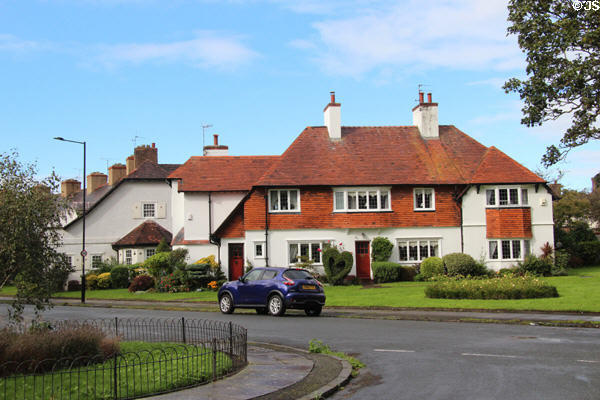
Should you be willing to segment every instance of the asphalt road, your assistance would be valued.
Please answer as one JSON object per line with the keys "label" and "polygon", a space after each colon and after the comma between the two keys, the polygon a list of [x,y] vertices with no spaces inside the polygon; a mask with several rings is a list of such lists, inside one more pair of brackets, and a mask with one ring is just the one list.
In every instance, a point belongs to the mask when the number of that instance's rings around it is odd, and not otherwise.
{"label": "asphalt road", "polygon": [[[478,399],[555,399],[600,400],[600,330],[596,329],[486,324],[379,320],[348,318],[311,318],[298,313],[279,318],[249,314],[235,314],[228,316],[216,313],[181,312],[146,310],[57,307],[43,315],[48,319],[125,317],[134,318],[185,317],[232,321],[246,327],[250,341],[283,344],[306,349],[311,338],[318,338],[336,350],[352,354],[368,365],[343,391],[334,394],[333,399],[445,399]],[[6,305],[1,305],[0,316],[6,321]]]}

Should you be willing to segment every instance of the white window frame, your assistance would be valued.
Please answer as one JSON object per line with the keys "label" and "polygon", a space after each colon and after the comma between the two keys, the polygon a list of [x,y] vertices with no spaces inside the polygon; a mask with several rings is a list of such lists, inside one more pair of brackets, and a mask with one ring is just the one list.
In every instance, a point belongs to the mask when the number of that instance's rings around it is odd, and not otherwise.
{"label": "white window frame", "polygon": [[[157,202],[151,201],[145,201],[141,203],[141,210],[142,218],[147,218],[145,219],[153,218],[157,218],[157,210],[158,206]],[[152,212],[153,210],[152,215],[150,215],[146,216],[146,205],[152,205],[153,207]]]}
{"label": "white window frame", "polygon": [[[264,259],[265,257],[265,242],[263,241],[256,241],[258,242],[253,242],[253,250],[254,258],[257,259]],[[260,248],[261,250],[261,255],[258,255],[257,253],[257,249]]]}
{"label": "white window frame", "polygon": [[[288,240],[286,248],[286,259],[288,264],[291,265],[302,261],[300,259],[301,247],[299,247],[303,244],[308,244],[308,255],[309,259],[313,260],[313,256],[312,252],[313,244],[318,244],[321,251],[319,257],[320,262],[313,262],[313,265],[323,265],[322,254],[324,248],[324,244],[332,242],[329,240]],[[297,261],[291,263],[290,256],[290,245],[297,245]]]}
{"label": "white window frame", "polygon": [[[146,248],[144,252],[145,257],[146,259],[156,254],[156,249],[154,248]],[[148,255],[150,251],[153,254]]]}
{"label": "white window frame", "polygon": [[[362,212],[387,212],[392,211],[391,204],[391,187],[345,187],[341,188],[333,188],[333,213]],[[369,199],[369,194],[376,191],[377,201],[377,208],[370,208]],[[363,209],[359,208],[359,193],[364,193],[366,193],[366,208]],[[343,203],[342,208],[336,208],[336,193],[343,193]],[[354,195],[356,199],[356,208],[351,209],[348,207],[349,201],[348,199],[349,195]],[[387,208],[381,208],[381,194],[387,192]]]}
{"label": "white window frame", "polygon": [[[532,238],[502,238],[496,239],[487,239],[487,248],[486,253],[488,261],[520,261],[524,260],[527,255],[532,254],[531,250],[531,246]],[[510,258],[503,258],[502,241],[510,241]],[[490,243],[496,242],[497,258],[492,258],[490,252]],[[514,242],[520,242],[520,256],[515,258],[514,255]],[[526,254],[525,242],[529,242],[528,248],[529,252]]]}
{"label": "white window frame", "polygon": [[[435,211],[435,189],[433,188],[419,187],[421,188],[414,188],[413,191],[413,201],[414,211]],[[417,200],[417,193],[422,191],[424,195],[426,191],[431,191],[431,207],[428,208],[424,207],[418,207]]]}
{"label": "white window frame", "polygon": [[[437,243],[437,254],[434,256],[442,258],[442,238],[438,237],[428,238],[396,238],[396,245],[398,248],[398,259],[400,263],[418,263],[431,256],[431,252],[430,248],[432,243]],[[410,259],[410,242],[417,242],[417,259],[413,260]],[[427,257],[422,257],[420,250],[421,244],[427,242]],[[405,260],[402,259],[400,249],[406,243],[407,259]]]}
{"label": "white window frame", "polygon": [[[268,197],[269,213],[299,213],[301,210],[301,194],[300,189],[291,188],[289,189],[272,189],[268,191]],[[295,191],[297,194],[297,209],[290,209],[289,207],[290,203],[289,198],[290,200],[290,192]],[[282,210],[281,207],[281,192],[287,192],[288,200],[288,209]],[[271,192],[277,192],[277,209],[273,209],[272,198]]]}
{"label": "white window frame", "polygon": [[90,258],[90,264],[92,268],[95,268],[94,263],[94,257],[100,257],[100,264],[102,261],[102,255],[100,254],[92,254]]}
{"label": "white window frame", "polygon": [[[132,265],[133,263],[133,250],[131,249],[125,249],[123,255],[124,253],[123,259],[125,264],[128,265]],[[129,257],[129,261],[128,259]]]}
{"label": "white window frame", "polygon": [[[529,207],[529,188],[523,187],[519,185],[512,185],[510,186],[503,186],[489,187],[485,189],[484,195],[484,199],[486,208],[494,208]],[[500,190],[507,190],[507,204],[500,205]],[[517,204],[510,204],[510,190],[517,190]],[[495,204],[488,204],[488,191],[493,191],[495,198]],[[527,200],[525,203],[523,200],[523,192],[526,191],[527,195]]]}

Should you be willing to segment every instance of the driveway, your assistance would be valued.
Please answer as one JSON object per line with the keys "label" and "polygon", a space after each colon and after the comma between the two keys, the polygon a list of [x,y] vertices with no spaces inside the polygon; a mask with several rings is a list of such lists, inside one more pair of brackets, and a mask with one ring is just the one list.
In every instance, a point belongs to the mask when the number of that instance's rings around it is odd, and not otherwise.
{"label": "driveway", "polygon": [[[598,399],[600,391],[600,330],[595,329],[489,324],[379,320],[352,318],[310,318],[295,312],[280,318],[247,314],[225,315],[214,313],[68,307],[57,307],[45,314],[48,319],[121,317],[126,318],[160,318],[171,317],[202,318],[235,322],[247,328],[249,340],[307,348],[310,339],[318,338],[336,350],[352,354],[368,365],[344,390],[334,395],[333,399],[478,399],[581,399]],[[7,305],[1,305],[0,314],[5,319]]]}

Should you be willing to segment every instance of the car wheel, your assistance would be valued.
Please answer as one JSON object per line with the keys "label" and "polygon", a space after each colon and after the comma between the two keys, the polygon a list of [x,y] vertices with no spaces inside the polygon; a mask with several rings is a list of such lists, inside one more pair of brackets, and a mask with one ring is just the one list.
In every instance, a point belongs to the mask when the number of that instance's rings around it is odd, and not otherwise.
{"label": "car wheel", "polygon": [[266,315],[268,312],[267,308],[263,307],[260,307],[255,309],[257,314],[262,315]]}
{"label": "car wheel", "polygon": [[307,316],[318,316],[320,315],[322,310],[322,306],[318,305],[316,306],[307,306],[309,307],[305,308],[305,312]]}
{"label": "car wheel", "polygon": [[285,312],[285,305],[282,298],[278,295],[274,295],[269,298],[267,306],[269,314],[270,314],[274,316],[280,316],[284,314]]}
{"label": "car wheel", "polygon": [[234,306],[232,298],[229,294],[224,294],[221,298],[219,302],[220,309],[222,313],[227,314],[232,314],[234,310]]}

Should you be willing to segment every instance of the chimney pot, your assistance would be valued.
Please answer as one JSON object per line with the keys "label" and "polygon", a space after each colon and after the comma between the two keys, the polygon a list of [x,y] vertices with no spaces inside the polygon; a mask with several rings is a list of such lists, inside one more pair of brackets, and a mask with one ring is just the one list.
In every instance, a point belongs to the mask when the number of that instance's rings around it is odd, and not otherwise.
{"label": "chimney pot", "polygon": [[427,94],[428,99],[428,103],[432,103],[432,94],[430,93]]}
{"label": "chimney pot", "polygon": [[155,144],[154,141],[152,144],[152,148],[155,148]]}
{"label": "chimney pot", "polygon": [[419,92],[419,104],[425,103],[424,102],[424,94],[423,92]]}
{"label": "chimney pot", "polygon": [[214,145],[217,146],[218,146],[218,134],[215,134],[213,135],[214,139]]}
{"label": "chimney pot", "polygon": [[331,104],[335,103],[335,92],[333,91],[330,92],[330,96],[331,100],[330,103],[333,103]]}

